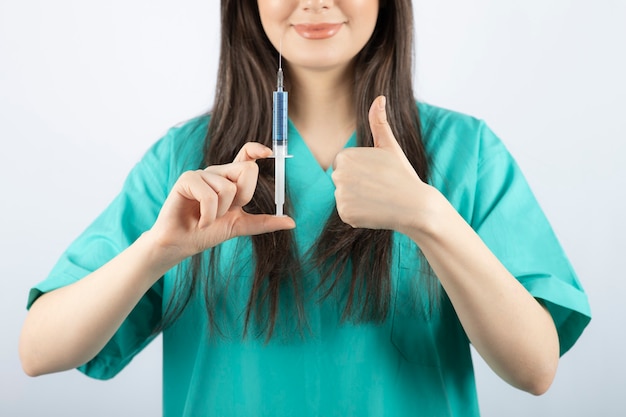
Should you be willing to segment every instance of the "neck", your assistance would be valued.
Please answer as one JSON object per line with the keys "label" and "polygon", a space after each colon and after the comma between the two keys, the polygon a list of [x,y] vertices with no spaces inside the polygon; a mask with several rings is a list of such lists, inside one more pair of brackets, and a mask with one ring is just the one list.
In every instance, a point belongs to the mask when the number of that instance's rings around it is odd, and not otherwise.
{"label": "neck", "polygon": [[301,68],[289,71],[290,96],[289,107],[290,117],[311,152],[322,168],[327,169],[332,163],[336,155],[344,146],[356,126],[356,113],[354,101],[353,72],[351,65],[340,70],[318,71],[308,71]]}
{"label": "neck", "polygon": [[353,82],[353,71],[351,66],[341,70],[321,71],[314,71],[302,69],[291,69],[289,82],[292,89],[290,93],[290,117],[292,121],[300,131],[307,131],[316,130],[315,127],[325,127],[343,131],[347,129],[354,130],[355,112]]}

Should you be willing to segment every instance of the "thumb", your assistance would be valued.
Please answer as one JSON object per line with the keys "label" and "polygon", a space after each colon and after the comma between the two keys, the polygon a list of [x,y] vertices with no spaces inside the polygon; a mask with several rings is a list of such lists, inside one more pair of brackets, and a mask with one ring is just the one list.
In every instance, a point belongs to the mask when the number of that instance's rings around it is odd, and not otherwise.
{"label": "thumb", "polygon": [[368,117],[371,131],[372,131],[374,146],[378,148],[400,148],[388,123],[385,107],[386,105],[386,97],[381,95],[374,100],[370,108]]}

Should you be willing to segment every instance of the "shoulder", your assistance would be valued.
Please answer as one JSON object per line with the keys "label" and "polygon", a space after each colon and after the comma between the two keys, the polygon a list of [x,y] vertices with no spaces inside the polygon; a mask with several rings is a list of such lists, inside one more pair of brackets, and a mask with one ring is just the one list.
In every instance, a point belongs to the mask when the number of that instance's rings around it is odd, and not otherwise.
{"label": "shoulder", "polygon": [[468,129],[473,130],[479,127],[481,123],[481,120],[469,115],[456,111],[433,105],[428,103],[417,101],[416,103],[420,116],[420,121],[425,132],[429,131],[453,128],[458,129]]}
{"label": "shoulder", "polygon": [[180,123],[170,128],[162,138],[153,146],[151,150],[165,152],[169,153],[183,165],[191,163],[191,161],[186,162],[185,159],[193,160],[196,165],[200,165],[202,156],[210,118],[209,114],[205,114]]}
{"label": "shoulder", "polygon": [[424,146],[429,159],[430,169],[429,183],[441,191],[455,207],[466,219],[470,218],[472,209],[468,204],[474,201],[476,190],[480,181],[500,178],[512,170],[517,170],[516,163],[501,140],[488,126],[484,121],[476,117],[424,103],[417,102],[420,119]]}
{"label": "shoulder", "polygon": [[512,161],[512,159],[504,143],[487,124],[484,120],[459,112],[435,106],[421,102],[417,102],[424,145],[431,164],[435,169],[453,170],[466,169],[474,171],[485,162],[496,159]]}
{"label": "shoulder", "polygon": [[174,138],[184,138],[188,141],[190,139],[203,142],[206,135],[210,118],[210,114],[203,114],[188,120],[181,122],[169,129],[167,136]]}
{"label": "shoulder", "polygon": [[205,114],[180,123],[168,129],[166,133],[150,147],[136,167],[142,170],[155,171],[167,174],[169,186],[183,171],[198,169],[203,165],[205,140],[207,135],[210,115]]}
{"label": "shoulder", "polygon": [[495,154],[507,151],[502,142],[483,120],[470,115],[421,102],[417,102],[424,143],[431,160],[441,163],[445,160],[451,158],[456,159],[461,157],[475,159],[477,163]]}

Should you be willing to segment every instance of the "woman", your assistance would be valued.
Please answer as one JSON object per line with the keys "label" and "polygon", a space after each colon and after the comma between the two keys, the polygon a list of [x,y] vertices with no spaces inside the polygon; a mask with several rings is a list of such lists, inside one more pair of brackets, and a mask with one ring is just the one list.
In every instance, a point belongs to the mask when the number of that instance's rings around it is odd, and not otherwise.
{"label": "woman", "polygon": [[[479,415],[469,347],[470,342],[498,375],[514,386],[537,395],[546,391],[554,378],[559,356],[570,348],[590,319],[586,298],[551,229],[511,156],[491,131],[476,119],[416,102],[411,87],[412,20],[411,1],[344,0],[239,2],[222,0],[222,42],[217,93],[213,112],[177,127],[156,144],[130,174],[120,195],[68,249],[46,280],[33,289],[19,347],[25,372],[36,375],[77,367],[95,378],[112,378],[162,329],[164,334],[164,414],[169,415]],[[273,217],[273,168],[265,159],[271,155],[271,94],[275,84],[279,48],[282,52],[286,87],[290,94],[289,159],[287,163],[288,217]]]}

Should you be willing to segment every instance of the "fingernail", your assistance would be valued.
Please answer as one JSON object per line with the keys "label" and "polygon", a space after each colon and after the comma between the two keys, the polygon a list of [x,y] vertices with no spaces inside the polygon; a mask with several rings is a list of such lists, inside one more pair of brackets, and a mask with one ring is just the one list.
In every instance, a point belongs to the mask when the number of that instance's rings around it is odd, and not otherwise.
{"label": "fingernail", "polygon": [[386,102],[386,98],[385,96],[381,96],[381,99],[379,101],[379,110],[383,111],[385,110]]}

